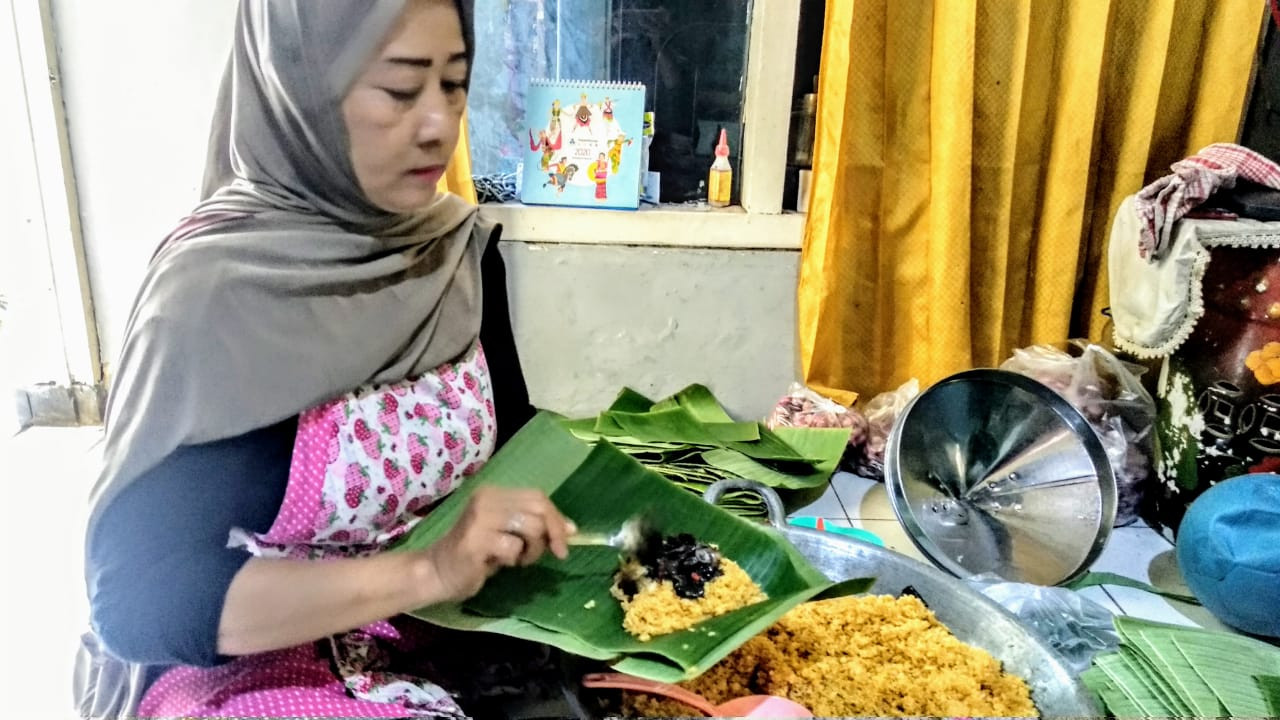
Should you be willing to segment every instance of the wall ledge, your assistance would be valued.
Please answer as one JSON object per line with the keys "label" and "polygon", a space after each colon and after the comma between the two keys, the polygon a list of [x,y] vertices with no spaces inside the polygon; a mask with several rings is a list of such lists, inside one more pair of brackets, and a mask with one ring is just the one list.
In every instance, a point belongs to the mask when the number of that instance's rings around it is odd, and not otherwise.
{"label": "wall ledge", "polygon": [[739,207],[716,209],[682,205],[644,206],[634,211],[552,206],[533,206],[517,203],[481,204],[480,212],[485,218],[504,225],[503,239],[511,242],[590,244],[653,247],[772,250],[798,250],[802,247],[806,214],[792,212],[777,214],[750,213]]}

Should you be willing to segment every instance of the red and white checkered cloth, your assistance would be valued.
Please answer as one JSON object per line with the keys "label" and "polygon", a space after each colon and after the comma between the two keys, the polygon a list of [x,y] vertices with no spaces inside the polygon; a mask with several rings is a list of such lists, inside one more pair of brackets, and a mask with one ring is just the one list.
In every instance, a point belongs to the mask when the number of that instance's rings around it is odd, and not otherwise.
{"label": "red and white checkered cloth", "polygon": [[1280,166],[1254,151],[1236,144],[1216,143],[1206,147],[1194,155],[1174,163],[1171,168],[1174,172],[1146,186],[1136,195],[1134,208],[1140,222],[1141,236],[1139,242],[1140,256],[1153,262],[1160,259],[1170,246],[1173,224],[1219,189],[1235,187],[1238,177],[1280,190]]}

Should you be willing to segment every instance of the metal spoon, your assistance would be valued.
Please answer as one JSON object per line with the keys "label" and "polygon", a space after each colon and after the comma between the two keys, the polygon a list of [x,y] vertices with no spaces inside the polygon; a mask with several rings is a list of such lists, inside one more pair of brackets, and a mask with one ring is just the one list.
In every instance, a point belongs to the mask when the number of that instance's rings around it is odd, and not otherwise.
{"label": "metal spoon", "polygon": [[633,553],[641,548],[651,538],[655,536],[656,532],[648,521],[641,515],[636,515],[626,520],[614,533],[578,533],[568,538],[568,544],[572,546],[605,546],[614,548],[627,553]]}

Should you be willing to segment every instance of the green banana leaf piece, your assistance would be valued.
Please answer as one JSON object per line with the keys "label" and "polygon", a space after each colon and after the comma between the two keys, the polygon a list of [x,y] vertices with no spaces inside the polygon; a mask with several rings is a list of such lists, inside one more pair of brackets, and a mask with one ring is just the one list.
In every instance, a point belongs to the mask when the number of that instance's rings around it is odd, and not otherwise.
{"label": "green banana leaf piece", "polygon": [[596,430],[607,437],[618,434],[648,442],[660,442],[714,446],[731,442],[755,442],[760,440],[760,429],[756,423],[736,422],[707,423],[699,420],[688,410],[682,407],[670,407],[665,409],[639,412],[606,411],[599,416],[596,425]]}
{"label": "green banana leaf piece", "polygon": [[790,489],[800,489],[816,487],[825,483],[832,475],[847,446],[851,430],[841,428],[778,428],[775,432],[779,438],[805,457],[817,460],[812,470],[789,473],[777,470],[737,451],[726,448],[716,448],[702,453],[701,458],[709,465],[724,471],[734,476],[763,483],[769,486]]}
{"label": "green banana leaf piece", "polygon": [[654,401],[640,393],[630,388],[624,387],[620,392],[608,409],[612,411],[629,412],[644,412],[652,408]]}
{"label": "green banana leaf piece", "polygon": [[1280,675],[1259,675],[1254,678],[1268,705],[1268,710],[1267,715],[1270,717],[1280,717]]}
{"label": "green banana leaf piece", "polygon": [[1166,700],[1152,685],[1138,680],[1134,659],[1128,653],[1120,652],[1099,657],[1094,665],[1104,672],[1128,701],[1138,708],[1140,714],[1144,716],[1160,716],[1165,714],[1164,710],[1168,706]]}
{"label": "green banana leaf piece", "polygon": [[1095,665],[1079,675],[1083,683],[1091,690],[1099,696],[1111,716],[1123,718],[1130,717],[1148,716],[1140,708],[1101,667]]}
{"label": "green banana leaf piece", "polygon": [[732,423],[733,419],[726,412],[708,388],[700,384],[693,384],[683,389],[672,396],[652,405],[652,410],[662,410],[674,407],[682,407],[689,411],[699,422],[710,423]]}
{"label": "green banana leaf piece", "polygon": [[662,401],[643,407],[646,398],[633,390],[624,388],[612,405],[596,419],[592,429],[605,437],[622,436],[657,442],[676,442],[734,449],[756,459],[804,463],[813,461],[800,454],[777,435],[758,423],[733,421],[706,387],[694,384]]}
{"label": "green banana leaf piece", "polygon": [[1213,636],[1182,633],[1173,637],[1174,644],[1188,659],[1202,680],[1212,689],[1232,717],[1265,717],[1269,710],[1267,700],[1251,676],[1259,674],[1280,674],[1280,649],[1263,650],[1244,643],[1229,643]]}
{"label": "green banana leaf piece", "polygon": [[411,614],[430,622],[455,629],[495,632],[555,646],[570,653],[610,662],[620,671],[656,680],[672,682],[697,676],[797,605],[822,593],[853,594],[869,588],[870,580],[856,580],[833,585],[776,531],[712,506],[666,480],[603,441],[593,448],[574,437],[556,418],[544,413],[532,420],[473,478],[415,527],[397,549],[424,548],[443,536],[455,523],[476,488],[486,485],[541,488],[585,532],[612,532],[635,513],[647,514],[662,533],[690,532],[703,541],[717,543],[726,556],[738,562],[769,596],[768,600],[702,623],[693,629],[641,642],[621,629],[622,612],[608,591],[619,559],[609,548],[575,547],[566,562],[547,556],[531,567],[507,569],[492,577],[480,594],[462,603],[421,608]]}
{"label": "green banana leaf piece", "polygon": [[1164,590],[1142,581],[1115,573],[1090,571],[1064,586],[1069,589],[1078,590],[1093,586],[1109,585],[1127,587],[1140,590],[1189,604],[1200,605],[1199,600],[1191,595]]}

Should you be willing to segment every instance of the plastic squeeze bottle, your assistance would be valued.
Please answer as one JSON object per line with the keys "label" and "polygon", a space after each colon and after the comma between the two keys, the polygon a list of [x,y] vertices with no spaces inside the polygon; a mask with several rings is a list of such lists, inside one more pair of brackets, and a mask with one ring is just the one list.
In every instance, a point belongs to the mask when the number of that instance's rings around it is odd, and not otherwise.
{"label": "plastic squeeze bottle", "polygon": [[729,153],[729,147],[727,141],[727,131],[722,128],[720,132],[718,143],[715,149],[715,159],[710,169],[708,184],[708,204],[714,207],[726,207],[730,205],[730,201],[732,182],[732,169],[728,159]]}

